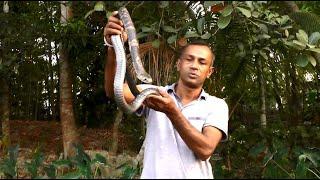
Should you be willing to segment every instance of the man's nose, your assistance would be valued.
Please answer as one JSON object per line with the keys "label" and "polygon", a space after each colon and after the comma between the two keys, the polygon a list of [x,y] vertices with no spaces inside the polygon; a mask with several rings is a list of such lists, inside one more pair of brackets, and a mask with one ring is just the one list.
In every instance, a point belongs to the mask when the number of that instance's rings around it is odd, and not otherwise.
{"label": "man's nose", "polygon": [[191,65],[191,68],[194,69],[199,69],[199,62],[198,64],[195,60]]}

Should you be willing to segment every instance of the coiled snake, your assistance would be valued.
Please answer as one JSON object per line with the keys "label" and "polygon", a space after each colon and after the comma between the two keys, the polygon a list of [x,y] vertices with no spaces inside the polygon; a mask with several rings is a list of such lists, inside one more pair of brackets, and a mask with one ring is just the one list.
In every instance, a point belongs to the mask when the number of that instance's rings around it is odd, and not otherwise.
{"label": "coiled snake", "polygon": [[[146,98],[151,94],[159,94],[158,89],[154,87],[147,88],[140,92],[137,90],[136,85],[133,81],[128,72],[126,74],[126,61],[127,61],[125,52],[122,41],[119,35],[111,35],[111,41],[113,45],[115,51],[116,57],[116,69],[114,81],[114,94],[117,105],[123,112],[130,114],[136,111],[141,105]],[[118,11],[118,15],[122,21],[124,25],[124,29],[125,29],[128,35],[128,40],[129,48],[134,69],[138,79],[145,83],[149,84],[152,83],[152,79],[150,75],[145,71],[140,59],[139,52],[139,45],[136,36],[136,32],[131,18],[128,11],[125,7],[121,7]],[[132,103],[128,104],[125,99],[123,93],[123,84],[126,77],[130,89],[136,97]]]}

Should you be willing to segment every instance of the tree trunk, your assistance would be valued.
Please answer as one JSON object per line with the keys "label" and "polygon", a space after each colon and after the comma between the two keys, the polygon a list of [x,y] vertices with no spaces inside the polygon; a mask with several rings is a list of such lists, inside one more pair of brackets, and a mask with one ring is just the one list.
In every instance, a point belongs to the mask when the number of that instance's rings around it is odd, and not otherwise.
{"label": "tree trunk", "polygon": [[35,103],[35,107],[34,116],[34,120],[38,120],[38,110],[39,106],[38,108],[39,103],[38,100],[39,102],[39,97],[40,93],[38,92],[39,90],[39,84],[37,80],[36,85],[36,87],[35,94],[36,92],[35,96],[36,96],[35,100],[36,98]]}
{"label": "tree trunk", "polygon": [[266,128],[267,124],[266,113],[266,103],[265,98],[266,100],[265,93],[265,83],[263,74],[263,70],[261,60],[260,58],[257,59],[258,71],[259,86],[260,92],[260,120],[262,128]]}
{"label": "tree trunk", "polygon": [[[289,76],[291,80],[292,84],[291,83],[292,88],[291,89],[291,96],[290,96],[288,101],[289,103],[289,112],[291,115],[291,123],[294,125],[296,125],[303,121],[302,113],[303,107],[303,103],[301,99],[301,96],[299,92],[299,82],[297,78],[295,66],[293,63],[290,63],[289,66]],[[294,1],[282,1],[284,4],[286,8],[285,8],[288,14],[291,13],[300,11],[299,10],[299,8]]]}
{"label": "tree trunk", "polygon": [[[59,48],[60,59],[59,63],[60,79],[59,84],[60,82],[60,119],[61,119],[63,139],[64,155],[65,158],[75,155],[75,149],[74,145],[79,144],[79,137],[76,126],[75,121],[73,106],[72,81],[71,83],[70,68],[69,55],[67,49],[64,48],[61,42]],[[63,0],[61,3],[61,24],[66,26],[67,21],[72,17],[70,11],[71,13],[71,9]]]}
{"label": "tree trunk", "polygon": [[291,82],[291,92],[290,102],[289,106],[292,106],[288,109],[290,109],[291,119],[291,123],[292,125],[296,125],[302,122],[302,105],[301,96],[299,92],[299,82],[297,78],[295,66],[293,63],[290,63],[291,67],[289,69],[289,74]]}
{"label": "tree trunk", "polygon": [[[5,79],[3,74],[0,74],[0,126],[1,124],[0,133],[0,137],[3,139],[0,139],[2,143],[0,143],[0,149],[2,145],[2,148],[5,153],[6,152],[11,143],[10,134],[10,130],[9,117],[10,113],[9,98],[9,87],[6,79]],[[3,12],[5,13],[9,13],[9,8],[8,1],[4,1],[3,4]]]}
{"label": "tree trunk", "polygon": [[119,126],[121,121],[123,117],[123,113],[119,108],[117,111],[115,120],[113,128],[113,141],[111,147],[111,153],[115,155],[117,153],[118,147],[118,138]]}
{"label": "tree trunk", "polygon": [[10,112],[9,101],[9,87],[5,78],[0,76],[0,115],[0,119],[2,127],[2,131],[1,136],[2,134],[2,141],[4,152],[10,145],[10,135],[9,116]]}
{"label": "tree trunk", "polygon": [[[283,107],[283,104],[281,99],[281,95],[278,93],[281,92],[279,88],[279,83],[278,85],[277,79],[275,73],[271,73],[271,78],[273,85],[273,90],[276,101],[278,105],[279,113],[282,120],[286,120],[284,119],[283,118],[284,111]],[[276,72],[276,69],[272,63],[270,66],[272,72]]]}
{"label": "tree trunk", "polygon": [[31,108],[31,101],[32,91],[33,93],[31,86],[32,86],[32,82],[30,78],[29,81],[29,85],[28,83],[29,88],[28,93],[28,104],[27,109],[28,115],[28,119],[31,119],[32,115],[30,114],[32,113]]}

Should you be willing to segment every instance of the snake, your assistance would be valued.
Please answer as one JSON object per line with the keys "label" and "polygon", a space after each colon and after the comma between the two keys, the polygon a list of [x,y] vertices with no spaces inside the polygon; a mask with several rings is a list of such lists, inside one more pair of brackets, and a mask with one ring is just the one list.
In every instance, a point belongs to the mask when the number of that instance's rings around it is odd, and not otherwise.
{"label": "snake", "polygon": [[[112,35],[111,38],[116,57],[116,68],[114,80],[113,84],[114,86],[114,98],[117,105],[122,111],[128,114],[131,114],[137,111],[137,109],[141,106],[143,102],[149,95],[154,94],[158,96],[159,92],[156,86],[150,85],[150,87],[143,90],[141,92],[137,89],[136,84],[130,74],[127,70],[127,66],[126,61],[127,61],[126,54],[123,41],[121,39],[120,35]],[[139,53],[139,44],[136,35],[136,31],[128,10],[124,7],[120,7],[118,11],[118,16],[123,23],[124,24],[124,28],[128,35],[128,41],[129,49],[134,70],[138,79],[146,84],[152,84],[152,78],[145,70],[140,58]],[[131,91],[135,96],[135,98],[130,104],[126,102],[123,92],[123,85],[125,79],[127,80],[129,87]]]}

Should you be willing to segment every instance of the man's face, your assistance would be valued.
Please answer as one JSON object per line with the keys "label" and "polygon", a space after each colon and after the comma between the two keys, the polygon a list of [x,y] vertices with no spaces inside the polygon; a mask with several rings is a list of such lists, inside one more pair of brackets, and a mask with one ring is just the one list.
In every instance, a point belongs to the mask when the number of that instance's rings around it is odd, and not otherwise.
{"label": "man's face", "polygon": [[187,48],[178,60],[177,67],[177,69],[180,73],[180,81],[189,87],[194,88],[202,87],[203,84],[206,78],[209,78],[213,71],[213,67],[211,65],[213,57],[213,56],[209,48],[205,46],[199,45],[191,45],[187,47]]}

